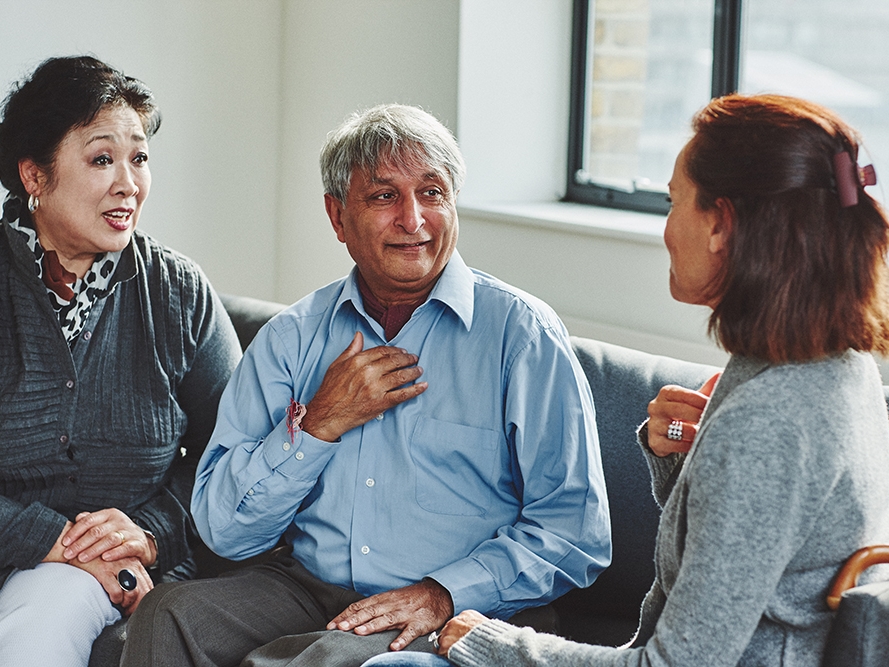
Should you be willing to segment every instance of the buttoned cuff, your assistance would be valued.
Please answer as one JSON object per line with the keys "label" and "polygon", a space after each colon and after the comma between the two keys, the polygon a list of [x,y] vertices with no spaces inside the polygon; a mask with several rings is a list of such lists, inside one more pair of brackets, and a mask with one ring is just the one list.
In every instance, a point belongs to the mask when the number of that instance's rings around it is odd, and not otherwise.
{"label": "buttoned cuff", "polygon": [[500,592],[492,575],[477,561],[471,558],[466,558],[453,563],[426,576],[438,582],[449,591],[453,602],[455,615],[467,609],[473,609],[482,613],[496,616],[501,608],[500,599]]}
{"label": "buttoned cuff", "polygon": [[335,451],[335,443],[322,441],[303,431],[296,432],[292,440],[287,428],[286,419],[281,421],[263,441],[262,451],[265,462],[274,471],[299,480],[316,479]]}

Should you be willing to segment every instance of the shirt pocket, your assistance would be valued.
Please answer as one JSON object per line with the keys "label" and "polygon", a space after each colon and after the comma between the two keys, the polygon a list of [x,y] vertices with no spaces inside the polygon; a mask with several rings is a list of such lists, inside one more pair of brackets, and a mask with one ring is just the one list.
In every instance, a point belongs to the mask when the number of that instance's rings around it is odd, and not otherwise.
{"label": "shirt pocket", "polygon": [[497,431],[421,417],[416,426],[411,439],[411,455],[416,473],[416,501],[421,508],[429,512],[446,515],[479,516],[484,515],[489,507],[496,502],[495,474],[501,437]]}

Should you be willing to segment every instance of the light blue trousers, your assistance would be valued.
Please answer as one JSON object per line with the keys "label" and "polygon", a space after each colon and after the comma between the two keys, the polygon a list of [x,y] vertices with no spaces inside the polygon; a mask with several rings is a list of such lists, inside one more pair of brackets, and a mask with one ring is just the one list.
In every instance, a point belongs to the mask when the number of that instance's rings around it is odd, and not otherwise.
{"label": "light blue trousers", "polygon": [[0,588],[0,664],[4,667],[87,667],[93,643],[105,626],[112,624],[121,617],[119,612],[111,603],[101,584],[91,574],[70,565],[59,563],[43,563],[30,570],[16,570]]}
{"label": "light blue trousers", "polygon": [[362,667],[448,667],[452,665],[449,661],[442,657],[433,654],[413,652],[391,652],[386,654],[378,655],[363,663]]}

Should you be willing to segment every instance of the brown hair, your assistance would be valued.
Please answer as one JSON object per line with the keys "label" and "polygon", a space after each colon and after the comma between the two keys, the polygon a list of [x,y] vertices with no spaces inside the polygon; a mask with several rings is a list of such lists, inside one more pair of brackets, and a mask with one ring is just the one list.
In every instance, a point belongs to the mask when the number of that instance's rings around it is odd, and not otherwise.
{"label": "brown hair", "polygon": [[729,353],[761,358],[775,363],[814,359],[850,349],[889,352],[889,309],[886,258],[889,224],[879,204],[859,187],[857,204],[847,208],[840,207],[833,170],[833,155],[846,150],[857,161],[859,140],[855,131],[827,108],[796,98],[773,95],[748,96],[732,95],[712,100],[693,120],[694,135],[689,143],[685,163],[687,174],[698,188],[698,207],[711,210],[719,198],[727,199],[735,210],[726,261],[714,291],[719,297],[709,322],[709,331]]}

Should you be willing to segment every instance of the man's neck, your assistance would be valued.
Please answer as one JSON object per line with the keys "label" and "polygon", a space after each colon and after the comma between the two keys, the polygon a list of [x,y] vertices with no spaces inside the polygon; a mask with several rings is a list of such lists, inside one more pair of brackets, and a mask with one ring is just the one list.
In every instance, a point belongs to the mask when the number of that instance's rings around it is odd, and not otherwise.
{"label": "man's neck", "polygon": [[419,297],[411,295],[402,300],[391,300],[385,301],[377,297],[359,271],[357,275],[357,281],[366,313],[383,327],[386,340],[394,338],[407,322],[417,308],[425,302],[429,292]]}

